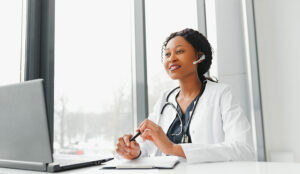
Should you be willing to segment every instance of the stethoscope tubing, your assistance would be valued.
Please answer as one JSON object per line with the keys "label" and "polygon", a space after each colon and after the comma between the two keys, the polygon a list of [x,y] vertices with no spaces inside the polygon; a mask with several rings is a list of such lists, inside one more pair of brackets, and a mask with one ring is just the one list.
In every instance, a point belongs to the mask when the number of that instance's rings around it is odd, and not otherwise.
{"label": "stethoscope tubing", "polygon": [[176,134],[170,134],[173,136],[177,135],[175,136],[177,136],[181,134],[183,130],[183,123],[181,117],[180,119],[180,115],[178,111],[174,105],[174,104],[170,102],[166,102],[163,107],[161,113],[162,116],[165,107],[169,105],[173,107],[171,108],[175,108],[173,109],[176,110],[176,115],[179,119],[180,123],[180,132]]}
{"label": "stethoscope tubing", "polygon": [[165,104],[163,106],[161,110],[161,117],[163,113],[163,112],[168,105],[169,107],[169,105],[176,110],[176,115],[179,119],[180,123],[180,132],[175,134],[170,134],[173,136],[177,135],[176,136],[180,135],[184,131],[184,133],[186,133],[190,124],[192,118],[196,107],[200,98],[202,95],[206,86],[206,81],[207,83],[206,79],[202,84],[203,84],[202,88],[200,92],[200,95],[195,102],[194,105],[192,112],[190,116],[187,124],[189,125],[187,126],[186,126],[185,130],[183,130],[184,128],[183,127],[183,123],[179,113],[177,109],[174,104],[168,101],[169,98],[172,93],[179,88],[181,87],[177,87],[170,91],[166,98]]}

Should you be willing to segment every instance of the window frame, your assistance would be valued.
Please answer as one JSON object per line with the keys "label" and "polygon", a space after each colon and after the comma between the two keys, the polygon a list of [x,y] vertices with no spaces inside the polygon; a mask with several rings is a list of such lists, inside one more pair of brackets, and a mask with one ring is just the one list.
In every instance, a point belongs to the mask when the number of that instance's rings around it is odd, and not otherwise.
{"label": "window frame", "polygon": [[44,79],[44,84],[45,98],[47,114],[48,122],[48,126],[50,134],[51,150],[53,153],[53,127],[54,119],[53,115],[54,111],[54,36],[55,4],[55,0],[27,0],[27,22],[25,54],[25,81],[30,80],[37,79],[41,78]]}

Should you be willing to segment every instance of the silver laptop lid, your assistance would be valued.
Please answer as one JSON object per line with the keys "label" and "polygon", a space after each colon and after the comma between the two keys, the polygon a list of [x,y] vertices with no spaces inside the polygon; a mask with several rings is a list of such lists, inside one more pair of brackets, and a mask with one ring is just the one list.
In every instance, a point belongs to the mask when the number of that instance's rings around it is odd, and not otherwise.
{"label": "silver laptop lid", "polygon": [[0,160],[11,160],[33,162],[49,163],[53,161],[52,156],[47,119],[43,85],[43,80],[39,79],[5,86],[0,86]]}

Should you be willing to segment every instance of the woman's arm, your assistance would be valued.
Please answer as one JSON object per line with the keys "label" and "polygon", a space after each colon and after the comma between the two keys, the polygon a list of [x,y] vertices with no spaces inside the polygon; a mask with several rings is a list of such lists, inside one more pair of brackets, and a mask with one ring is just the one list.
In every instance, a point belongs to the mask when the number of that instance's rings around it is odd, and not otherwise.
{"label": "woman's arm", "polygon": [[143,140],[144,141],[148,140],[152,142],[159,150],[167,155],[173,155],[183,157],[185,158],[185,155],[183,150],[181,146],[170,141],[169,139],[161,127],[150,120],[148,119],[147,119],[143,121],[137,130],[141,132],[141,135],[140,135]]}
{"label": "woman's arm", "polygon": [[[146,141],[141,138],[143,136],[139,136],[136,140],[140,145],[141,153],[141,157],[146,156],[152,155],[155,151],[156,153],[157,148],[155,145],[152,141]],[[161,109],[162,103],[164,103],[166,96],[169,92],[168,91],[163,93],[162,93],[157,101],[154,106],[153,111],[149,116],[147,120],[151,120],[154,123],[158,123],[160,115],[160,111]]]}
{"label": "woman's arm", "polygon": [[186,158],[186,157],[181,145],[177,144],[174,144],[173,147],[172,153],[170,155],[178,156],[181,157]]}

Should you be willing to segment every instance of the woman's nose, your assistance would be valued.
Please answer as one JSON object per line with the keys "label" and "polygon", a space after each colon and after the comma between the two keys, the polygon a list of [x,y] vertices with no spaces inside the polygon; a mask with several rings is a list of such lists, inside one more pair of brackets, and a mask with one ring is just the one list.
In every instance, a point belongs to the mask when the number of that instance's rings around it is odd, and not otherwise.
{"label": "woman's nose", "polygon": [[171,62],[173,62],[177,61],[177,56],[174,54],[172,54],[169,58],[170,63]]}

